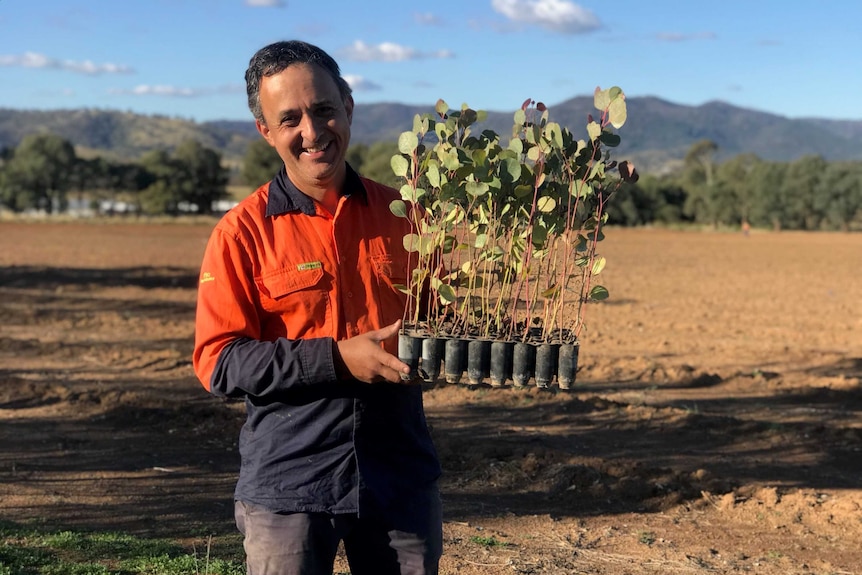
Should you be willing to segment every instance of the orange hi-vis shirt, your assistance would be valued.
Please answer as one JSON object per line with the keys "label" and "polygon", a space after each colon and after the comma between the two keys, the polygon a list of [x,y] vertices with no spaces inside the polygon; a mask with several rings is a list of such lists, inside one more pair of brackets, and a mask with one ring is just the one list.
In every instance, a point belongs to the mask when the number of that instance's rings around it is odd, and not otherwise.
{"label": "orange hi-vis shirt", "polygon": [[[237,338],[273,341],[277,339],[304,340],[315,338],[344,339],[389,325],[403,316],[406,296],[394,286],[407,284],[408,256],[401,238],[410,231],[409,221],[391,214],[390,201],[401,198],[396,191],[358,176],[349,169],[348,194],[341,197],[335,215],[330,214],[310,198],[291,196],[270,197],[269,184],[262,186],[220,221],[210,239],[201,268],[194,359],[195,370],[205,388],[213,392],[212,379],[218,358],[227,345]],[[387,351],[397,355],[397,342],[386,341]]]}

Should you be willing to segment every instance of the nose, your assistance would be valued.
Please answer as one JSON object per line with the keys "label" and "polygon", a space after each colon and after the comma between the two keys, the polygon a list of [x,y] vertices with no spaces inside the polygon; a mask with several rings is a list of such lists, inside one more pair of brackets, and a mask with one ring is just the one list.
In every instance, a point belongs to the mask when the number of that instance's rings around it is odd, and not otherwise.
{"label": "nose", "polygon": [[301,133],[304,141],[311,143],[316,142],[322,131],[323,122],[312,113],[308,113],[303,116],[301,127]]}

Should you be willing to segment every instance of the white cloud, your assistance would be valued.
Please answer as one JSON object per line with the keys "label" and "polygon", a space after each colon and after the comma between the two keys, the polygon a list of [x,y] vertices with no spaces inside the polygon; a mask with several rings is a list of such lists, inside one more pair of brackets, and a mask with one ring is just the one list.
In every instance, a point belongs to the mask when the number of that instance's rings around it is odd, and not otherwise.
{"label": "white cloud", "polygon": [[237,84],[226,85],[214,88],[188,88],[165,85],[150,85],[142,84],[130,89],[122,88],[115,88],[108,91],[113,95],[152,96],[173,97],[190,98],[220,94],[231,94],[245,91],[244,87]]}
{"label": "white cloud", "polygon": [[439,17],[432,13],[428,12],[424,13],[414,13],[414,20],[418,23],[424,25],[439,26],[443,24],[443,21]]}
{"label": "white cloud", "polygon": [[287,6],[287,2],[283,0],[245,0],[244,3],[246,6],[255,7],[283,7]]}
{"label": "white cloud", "polygon": [[661,41],[672,42],[681,42],[695,40],[712,40],[716,38],[715,32],[702,32],[700,33],[691,34],[675,33],[660,33],[656,35],[656,38]]}
{"label": "white cloud", "polygon": [[182,88],[165,85],[139,85],[130,89],[111,89],[110,93],[114,95],[125,95],[148,96],[152,95],[161,96],[167,96],[192,97],[200,95],[200,92],[190,88]]}
{"label": "white cloud", "polygon": [[355,75],[344,75],[343,77],[354,91],[378,91],[382,89],[381,86],[361,76]]}
{"label": "white cloud", "polygon": [[441,50],[434,52],[421,52],[411,48],[388,42],[383,43],[373,46],[358,40],[351,45],[340,50],[340,54],[348,60],[366,62],[373,61],[394,62],[430,58],[453,58],[453,53],[447,50]]}
{"label": "white cloud", "polygon": [[97,64],[88,60],[82,61],[60,60],[48,57],[42,54],[28,52],[21,55],[0,55],[0,67],[23,67],[30,68],[63,70],[86,75],[117,74],[129,74],[135,71],[130,67],[111,63]]}
{"label": "white cloud", "polygon": [[576,34],[594,31],[601,27],[601,22],[591,11],[567,0],[491,0],[493,9],[516,23],[537,25],[556,32],[567,34]]}

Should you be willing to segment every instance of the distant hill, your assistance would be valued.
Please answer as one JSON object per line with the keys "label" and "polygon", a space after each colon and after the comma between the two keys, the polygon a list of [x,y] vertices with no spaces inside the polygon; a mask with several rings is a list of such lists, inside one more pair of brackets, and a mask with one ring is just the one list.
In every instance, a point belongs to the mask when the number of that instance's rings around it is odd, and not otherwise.
{"label": "distant hill", "polygon": [[[765,160],[790,161],[806,155],[819,155],[828,160],[862,160],[862,121],[845,121],[834,119],[790,119],[782,116],[737,107],[718,101],[696,106],[679,105],[654,97],[628,98],[628,121],[619,132],[623,142],[614,157],[631,159],[645,171],[657,171],[679,162],[693,143],[708,138],[718,145],[718,159],[722,160],[743,153],[753,153]],[[0,108],[0,148],[16,146],[27,134],[51,132],[71,141],[82,156],[94,155],[131,160],[154,148],[172,149],[184,140],[192,138],[221,152],[227,161],[234,163],[241,159],[249,142],[259,137],[252,121],[214,121],[198,123],[179,118],[135,114],[128,112],[88,109],[41,111]],[[380,141],[396,141],[400,133],[411,128],[414,115],[433,111],[433,104],[418,106],[395,103],[357,104],[354,114],[352,142],[369,144]],[[549,107],[551,119],[567,127],[580,137],[584,136],[587,115],[596,113],[590,96],[579,96]],[[505,136],[510,133],[514,109],[507,112],[490,111],[482,128],[490,128]]]}

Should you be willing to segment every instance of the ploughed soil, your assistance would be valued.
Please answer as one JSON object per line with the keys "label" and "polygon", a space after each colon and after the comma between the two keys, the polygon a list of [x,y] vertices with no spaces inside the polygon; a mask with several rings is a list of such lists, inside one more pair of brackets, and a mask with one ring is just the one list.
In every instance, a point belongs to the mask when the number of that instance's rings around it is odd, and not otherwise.
{"label": "ploughed soil", "polygon": [[[425,407],[444,467],[445,554],[441,564],[443,574],[839,574],[862,572],[862,234],[698,232],[610,229],[600,251],[609,261],[601,277],[612,298],[589,307],[576,385],[572,390],[428,384]],[[213,399],[196,381],[190,364],[197,269],[212,224],[0,222],[0,236],[0,519],[48,529],[120,530],[148,536],[177,538],[196,548],[237,549],[231,497],[238,464],[236,441],[243,405]],[[335,571],[348,572],[341,558]]]}

